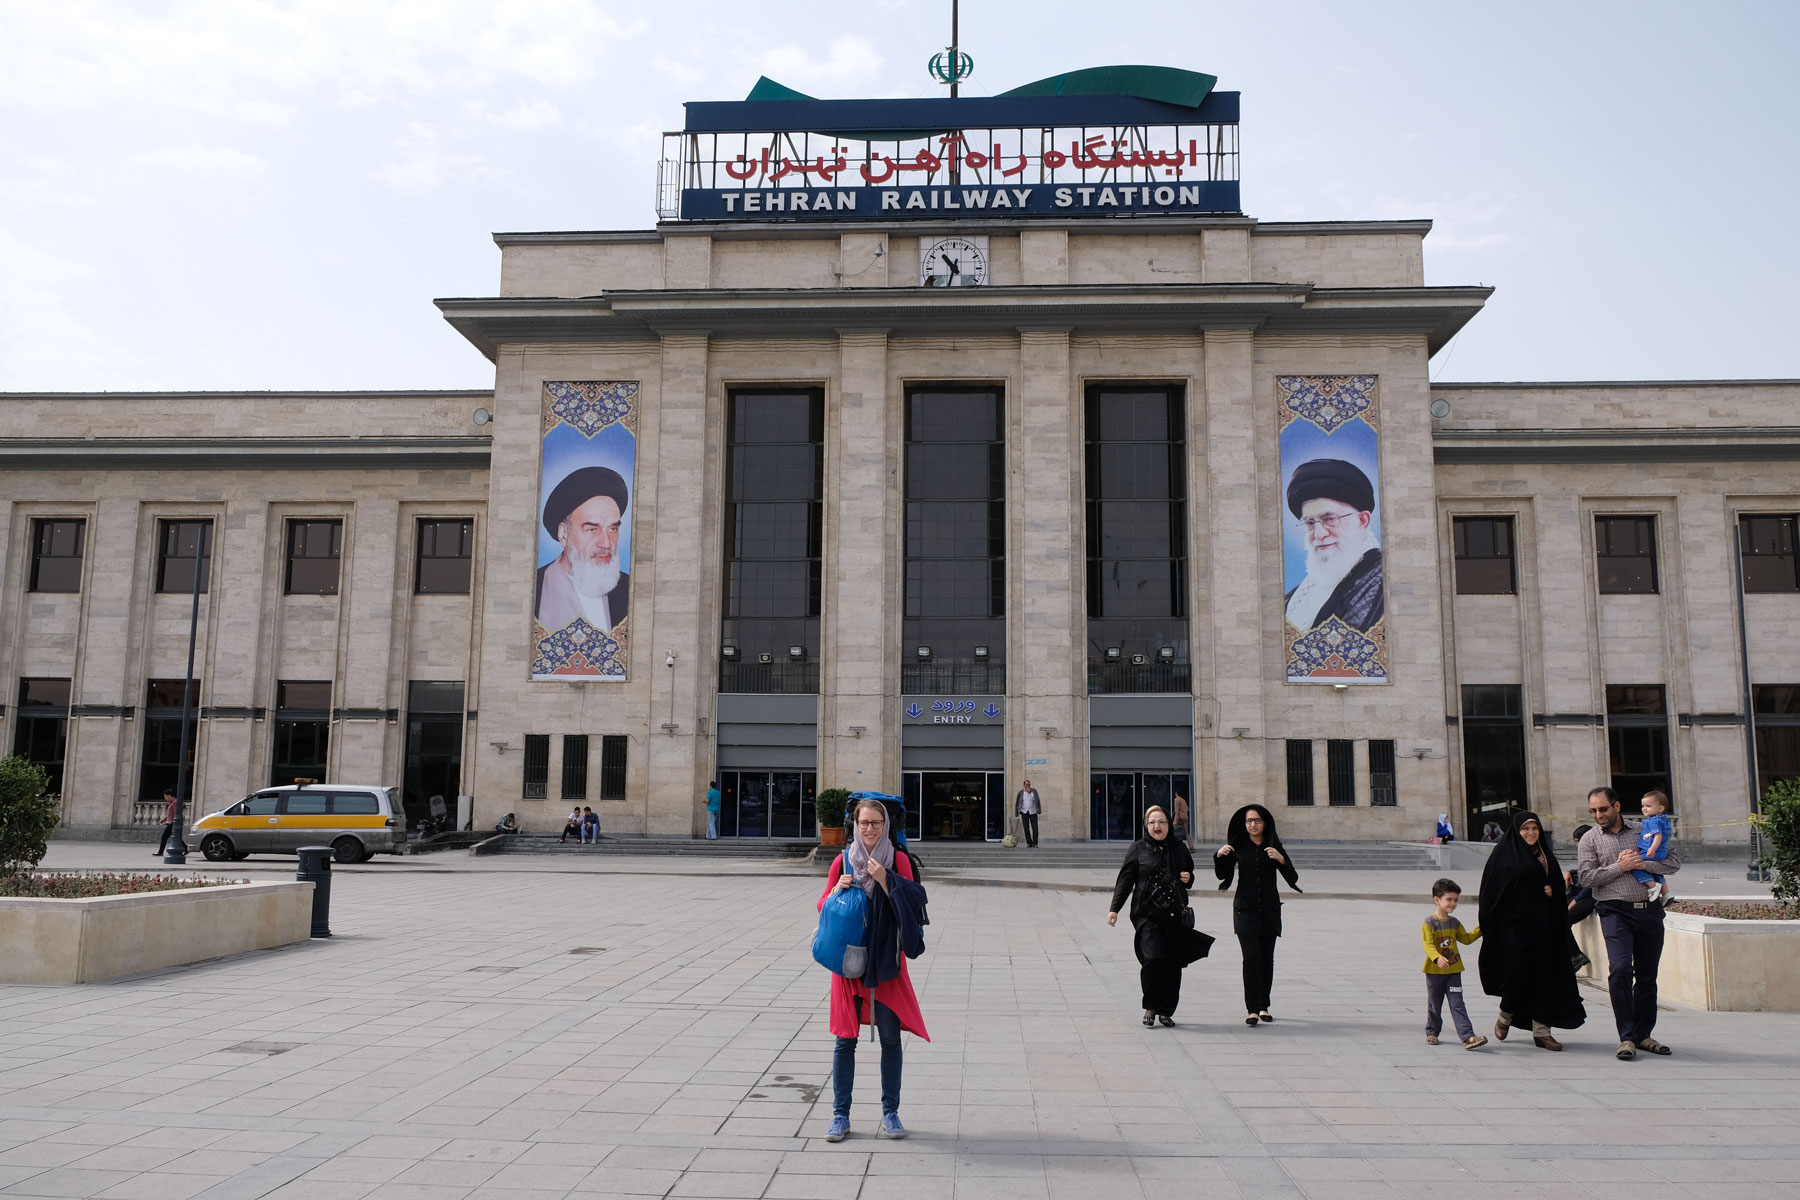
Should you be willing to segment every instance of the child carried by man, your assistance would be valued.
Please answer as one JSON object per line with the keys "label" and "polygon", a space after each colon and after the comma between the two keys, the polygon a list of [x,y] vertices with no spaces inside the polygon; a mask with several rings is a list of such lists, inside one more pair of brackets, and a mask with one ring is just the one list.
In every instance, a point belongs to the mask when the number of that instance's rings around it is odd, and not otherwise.
{"label": "child carried by man", "polygon": [[[1646,864],[1665,862],[1673,837],[1672,821],[1667,814],[1671,803],[1665,792],[1653,790],[1644,795],[1641,802],[1642,816],[1639,826],[1639,854]],[[1673,898],[1664,876],[1645,869],[1632,870],[1633,877],[1647,886],[1647,898],[1649,902],[1667,905]]]}

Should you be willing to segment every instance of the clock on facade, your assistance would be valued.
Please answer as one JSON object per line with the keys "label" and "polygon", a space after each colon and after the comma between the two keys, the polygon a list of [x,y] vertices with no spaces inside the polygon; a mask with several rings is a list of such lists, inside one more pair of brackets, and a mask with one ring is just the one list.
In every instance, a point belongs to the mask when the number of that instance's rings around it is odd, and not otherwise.
{"label": "clock on facade", "polygon": [[943,287],[976,286],[985,284],[987,276],[987,237],[953,237],[922,243],[920,259],[920,286]]}

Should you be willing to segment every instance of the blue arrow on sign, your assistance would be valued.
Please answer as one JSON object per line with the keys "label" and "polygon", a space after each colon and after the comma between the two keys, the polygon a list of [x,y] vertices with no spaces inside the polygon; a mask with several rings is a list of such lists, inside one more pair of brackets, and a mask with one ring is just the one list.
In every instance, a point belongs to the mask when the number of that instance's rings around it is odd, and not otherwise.
{"label": "blue arrow on sign", "polygon": [[999,715],[1001,710],[995,705],[991,703],[983,710],[984,714],[991,719],[995,718]]}
{"label": "blue arrow on sign", "polygon": [[916,719],[921,716],[924,710],[915,702],[908,707],[905,711],[908,716]]}

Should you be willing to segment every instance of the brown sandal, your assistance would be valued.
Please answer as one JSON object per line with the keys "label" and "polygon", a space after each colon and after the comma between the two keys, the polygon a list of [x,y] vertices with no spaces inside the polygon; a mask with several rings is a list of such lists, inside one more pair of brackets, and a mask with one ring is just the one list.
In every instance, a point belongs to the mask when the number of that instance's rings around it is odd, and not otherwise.
{"label": "brown sandal", "polygon": [[1501,1020],[1497,1020],[1494,1027],[1494,1033],[1496,1040],[1505,1041],[1510,1030],[1510,1024]]}
{"label": "brown sandal", "polygon": [[1549,1034],[1542,1036],[1534,1036],[1533,1040],[1535,1045],[1541,1048],[1552,1051],[1562,1051],[1565,1046]]}

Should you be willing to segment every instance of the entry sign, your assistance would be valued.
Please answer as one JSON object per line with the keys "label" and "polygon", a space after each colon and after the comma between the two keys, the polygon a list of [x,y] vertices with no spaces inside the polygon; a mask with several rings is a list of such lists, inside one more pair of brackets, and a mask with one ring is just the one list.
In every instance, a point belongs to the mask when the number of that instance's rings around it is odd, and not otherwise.
{"label": "entry sign", "polygon": [[954,697],[919,695],[900,697],[901,715],[906,725],[988,725],[1004,723],[1004,696],[962,696]]}

